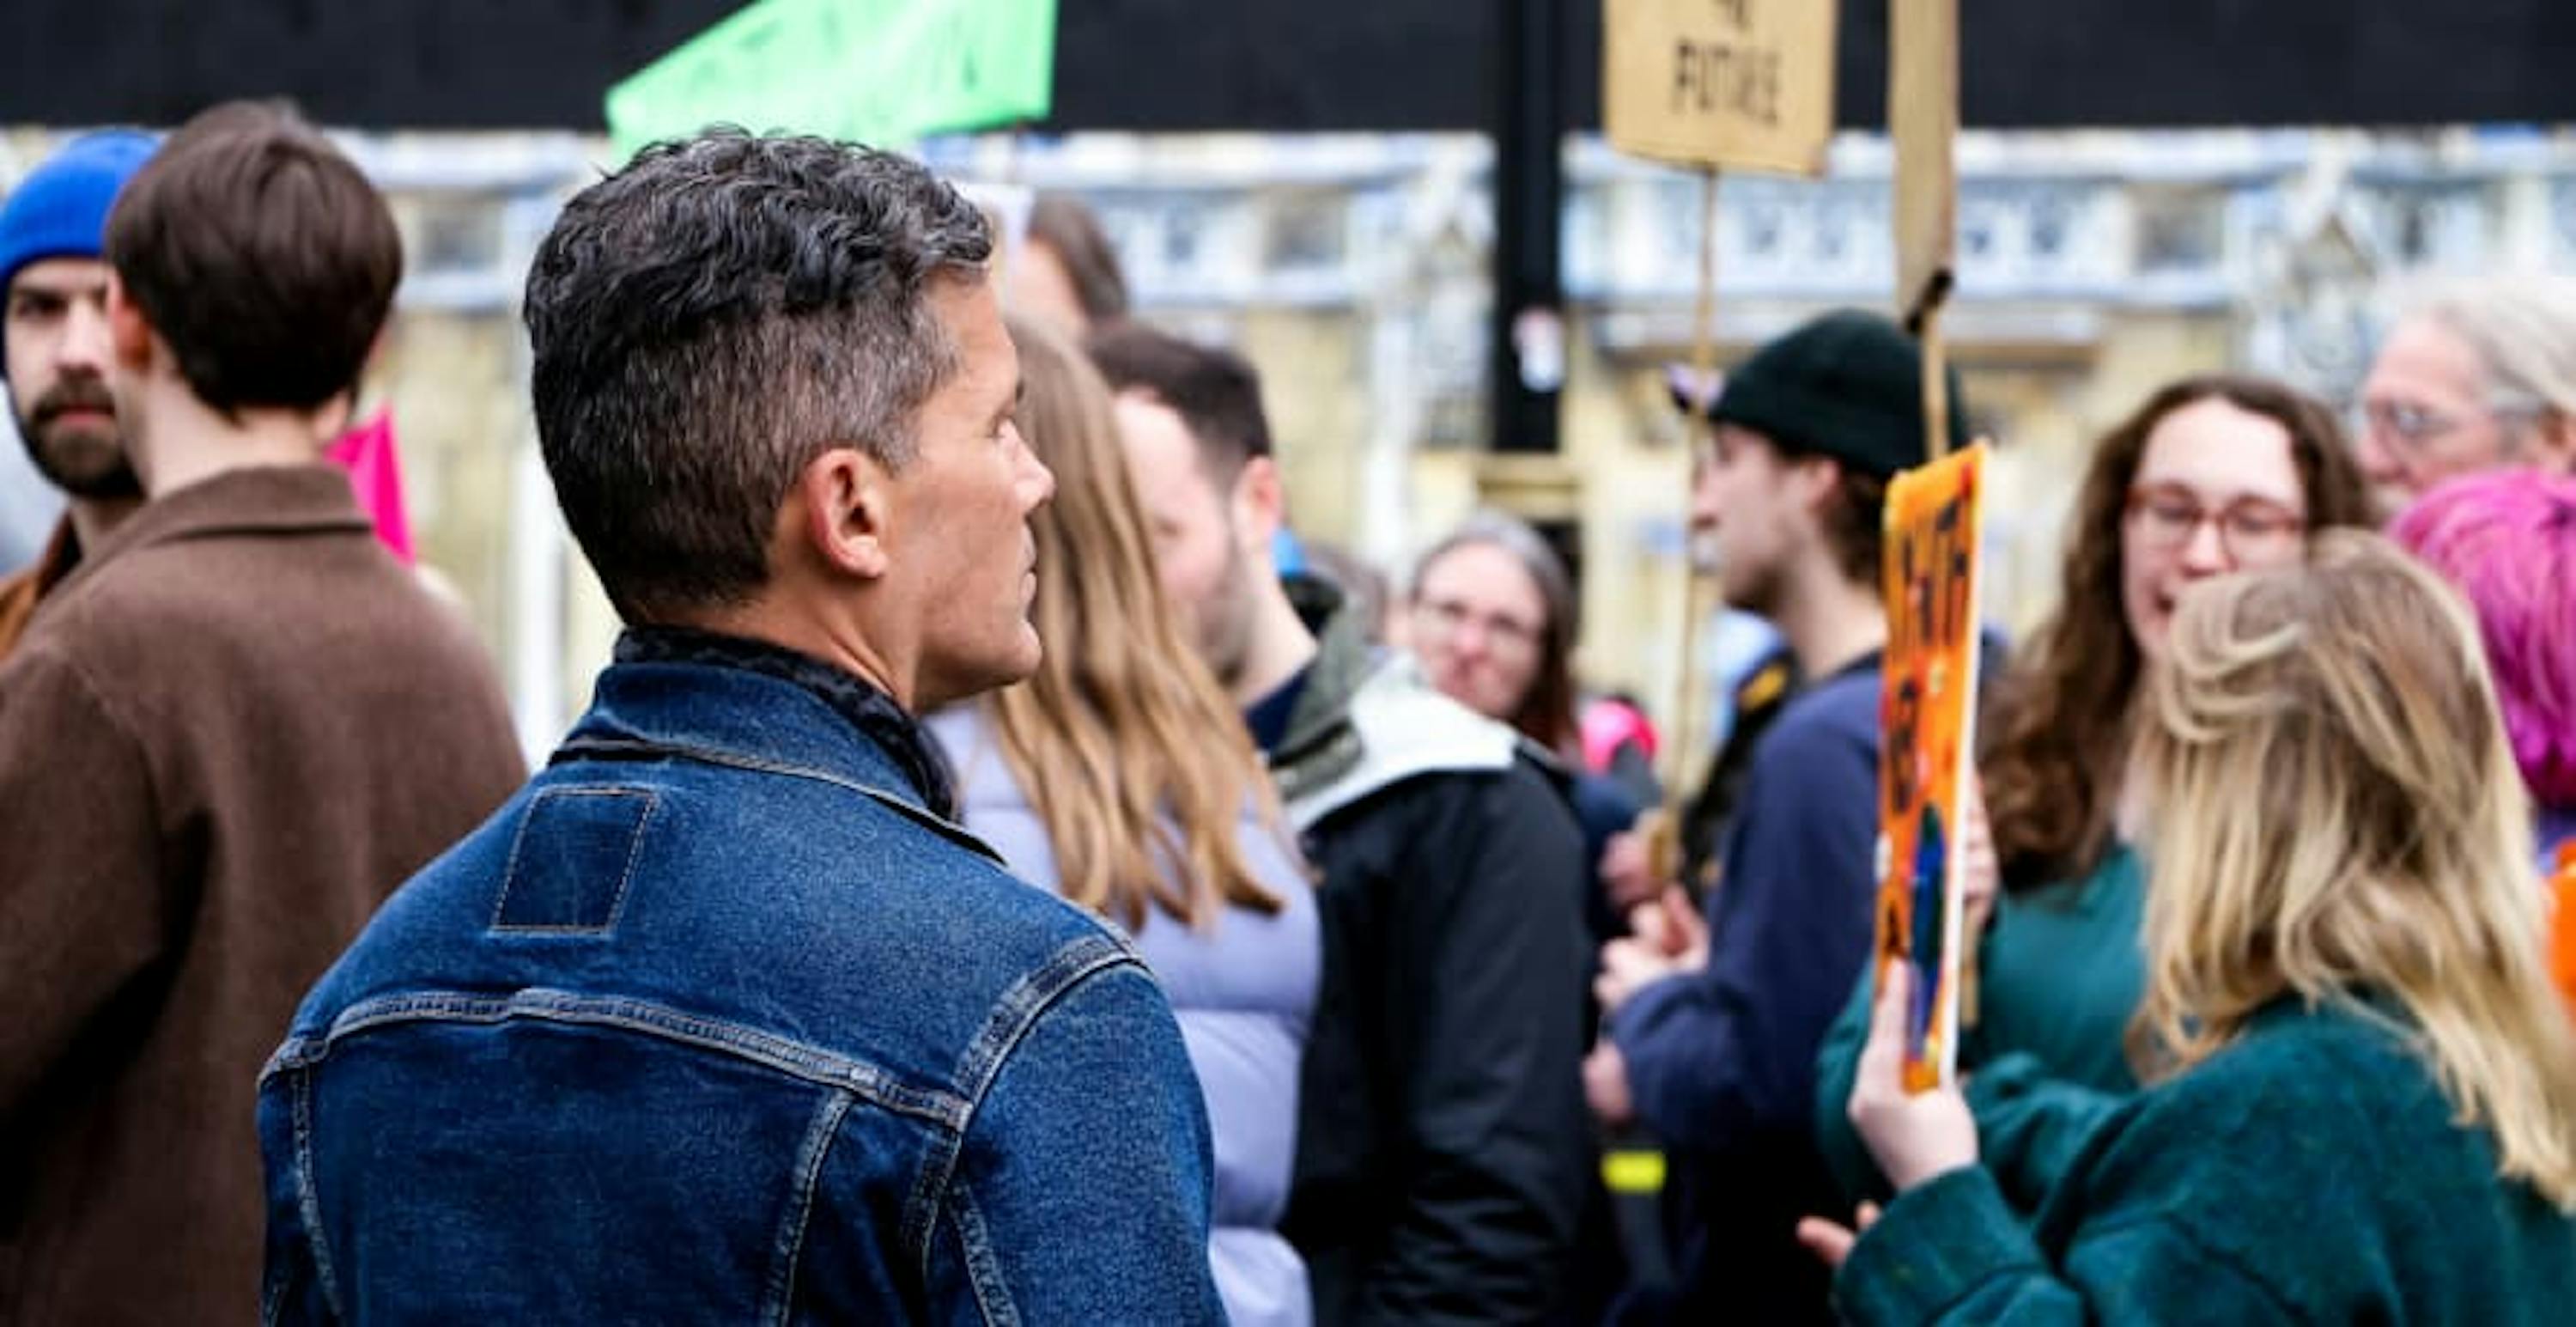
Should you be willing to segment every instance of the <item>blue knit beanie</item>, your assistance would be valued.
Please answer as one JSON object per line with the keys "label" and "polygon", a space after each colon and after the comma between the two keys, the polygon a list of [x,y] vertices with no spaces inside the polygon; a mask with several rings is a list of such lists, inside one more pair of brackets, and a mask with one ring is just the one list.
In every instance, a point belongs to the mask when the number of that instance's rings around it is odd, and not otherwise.
{"label": "blue knit beanie", "polygon": [[20,269],[35,261],[57,257],[99,258],[103,255],[105,223],[118,192],[159,145],[154,137],[134,131],[110,130],[77,137],[24,177],[0,207],[0,294],[4,294]]}

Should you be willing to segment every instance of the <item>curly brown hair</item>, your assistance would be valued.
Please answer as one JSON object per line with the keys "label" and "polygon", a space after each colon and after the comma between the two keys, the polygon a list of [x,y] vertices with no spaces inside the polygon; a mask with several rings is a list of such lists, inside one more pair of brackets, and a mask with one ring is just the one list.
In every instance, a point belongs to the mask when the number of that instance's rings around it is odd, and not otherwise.
{"label": "curly brown hair", "polygon": [[2335,416],[2325,405],[2275,380],[2248,375],[2212,374],[2185,378],[2161,388],[2097,443],[2073,512],[2058,606],[2033,635],[1998,688],[1986,724],[1980,770],[2005,886],[2017,890],[2082,876],[2097,867],[2109,846],[2132,702],[2142,674],[2142,654],[2122,611],[2122,532],[2128,495],[2154,429],[2169,413],[2212,397],[2280,424],[2287,431],[2304,494],[2309,531],[2373,523],[2368,489]]}

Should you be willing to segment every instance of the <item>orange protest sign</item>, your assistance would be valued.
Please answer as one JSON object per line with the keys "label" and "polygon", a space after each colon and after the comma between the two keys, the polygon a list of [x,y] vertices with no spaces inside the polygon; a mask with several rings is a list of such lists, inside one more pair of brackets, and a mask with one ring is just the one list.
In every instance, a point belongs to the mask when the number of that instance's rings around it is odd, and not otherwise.
{"label": "orange protest sign", "polygon": [[2553,978],[2568,1002],[2571,1013],[2576,1013],[2576,838],[2559,844],[2555,854],[2555,868],[2551,879],[2555,903],[2550,959]]}
{"label": "orange protest sign", "polygon": [[1979,555],[1987,448],[1982,443],[1895,478],[1886,498],[1884,576],[1890,638],[1882,662],[1881,756],[1876,971],[1882,979],[1894,962],[1914,969],[1906,1028],[1905,1082],[1914,1092],[1954,1078],[1962,964],[1961,854],[1955,852],[1972,765],[1979,656]]}

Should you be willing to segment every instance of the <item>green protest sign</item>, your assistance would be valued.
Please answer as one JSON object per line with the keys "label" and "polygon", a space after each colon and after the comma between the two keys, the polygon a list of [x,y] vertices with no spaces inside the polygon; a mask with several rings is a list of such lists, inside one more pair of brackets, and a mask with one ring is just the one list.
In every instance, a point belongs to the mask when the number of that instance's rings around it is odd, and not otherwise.
{"label": "green protest sign", "polygon": [[616,149],[626,154],[658,138],[691,135],[710,123],[729,122],[757,130],[783,129],[876,144],[903,144],[927,134],[1043,118],[1050,110],[1056,0],[758,0],[610,90],[606,115]]}

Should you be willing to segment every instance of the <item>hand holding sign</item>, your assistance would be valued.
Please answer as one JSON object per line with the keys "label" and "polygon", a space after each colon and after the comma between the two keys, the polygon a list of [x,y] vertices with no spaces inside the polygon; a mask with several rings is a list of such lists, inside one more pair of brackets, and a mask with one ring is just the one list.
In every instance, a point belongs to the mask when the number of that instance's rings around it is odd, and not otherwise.
{"label": "hand holding sign", "polygon": [[1862,1055],[1848,1110],[1851,1121],[1890,1182],[1900,1193],[1956,1168],[1976,1164],[1979,1154],[1975,1121],[1960,1091],[1948,1085],[1922,1091],[1912,1090],[1905,1079],[1910,1036],[1911,970],[1902,964],[1887,968],[1874,1005],[1870,1036]]}

